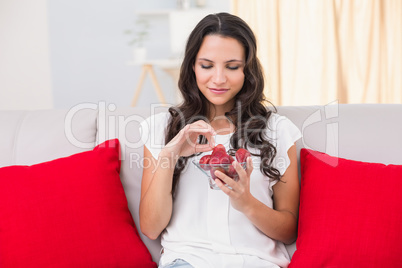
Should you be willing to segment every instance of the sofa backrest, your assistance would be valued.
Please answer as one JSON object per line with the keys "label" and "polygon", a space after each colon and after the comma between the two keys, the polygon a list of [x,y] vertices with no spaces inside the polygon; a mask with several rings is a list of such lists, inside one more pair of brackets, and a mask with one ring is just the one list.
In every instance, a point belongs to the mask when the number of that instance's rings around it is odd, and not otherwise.
{"label": "sofa backrest", "polygon": [[[54,110],[26,111],[0,111],[0,166],[17,165],[30,165],[62,157],[68,156],[72,154],[88,150],[94,147],[96,142],[97,122],[98,111],[91,109],[82,109],[78,111]],[[80,144],[70,142],[74,139],[81,142]]]}
{"label": "sofa backrest", "polygon": [[[119,138],[122,149],[122,158],[121,179],[134,220],[139,231],[139,216],[138,212],[142,172],[142,166],[143,146],[140,139],[139,123],[149,115],[167,109],[162,107],[122,108],[115,109],[113,105],[107,107],[103,104],[87,106],[76,106],[69,110],[27,111],[0,111],[0,167],[11,165],[29,165],[57,158],[92,149],[95,145],[112,138]],[[309,148],[336,156],[356,160],[389,164],[402,164],[402,158],[399,154],[402,150],[402,105],[368,104],[349,104],[345,105],[331,104],[324,106],[300,106],[278,107],[278,113],[287,116],[302,131],[303,137],[297,143],[298,149]],[[153,256],[154,261],[158,261],[161,247],[159,239],[152,241],[140,233],[141,237]],[[295,249],[295,244],[288,246],[288,251],[292,255]]]}
{"label": "sofa backrest", "polygon": [[303,139],[299,140],[297,144],[299,150],[302,148],[308,148],[327,153],[331,155],[358,161],[373,162],[388,164],[402,164],[402,158],[400,154],[402,147],[402,104],[331,104],[324,106],[298,106],[278,107],[278,113],[287,116],[302,131]]}

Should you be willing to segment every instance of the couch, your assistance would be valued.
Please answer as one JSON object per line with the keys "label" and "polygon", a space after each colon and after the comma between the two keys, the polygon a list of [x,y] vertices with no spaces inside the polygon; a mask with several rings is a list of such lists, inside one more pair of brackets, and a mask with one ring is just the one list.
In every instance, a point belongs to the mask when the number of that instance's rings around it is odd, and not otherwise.
{"label": "couch", "polygon": [[[120,141],[121,158],[120,178],[132,217],[139,231],[139,216],[138,212],[141,186],[143,146],[140,139],[139,122],[152,113],[166,110],[166,107],[155,105],[149,107],[119,108],[114,105],[101,102],[97,104],[90,103],[78,105],[66,110],[10,111],[0,111],[0,168],[15,165],[33,165],[89,151],[102,142],[115,138]],[[308,152],[320,159],[316,152],[324,153],[323,157],[329,157],[346,159],[352,163],[378,163],[397,165],[402,165],[402,104],[341,104],[333,103],[323,106],[289,106],[277,107],[278,113],[286,116],[298,126],[304,137],[297,142],[299,153],[302,148],[310,149],[303,152],[303,156]],[[158,262],[161,248],[159,239],[150,240],[139,232],[140,237],[149,251],[154,261]],[[402,253],[400,243],[381,250]],[[291,257],[296,251],[296,243],[286,246]],[[392,235],[401,241],[401,230],[392,230]],[[393,263],[402,264],[401,256],[394,256]],[[392,216],[397,225],[402,223],[401,216]],[[378,184],[387,184],[387,180],[378,181],[369,187],[378,187]],[[383,207],[388,205],[385,200],[377,200]],[[367,225],[376,219],[366,218]],[[397,215],[402,214],[397,205]],[[309,212],[304,207],[304,215]],[[392,228],[385,224],[383,228]],[[331,229],[327,229],[326,233],[331,233]],[[0,244],[0,259],[2,253]],[[309,241],[308,236],[304,241]],[[43,216],[45,222],[47,217]],[[0,236],[2,231],[0,225]]]}

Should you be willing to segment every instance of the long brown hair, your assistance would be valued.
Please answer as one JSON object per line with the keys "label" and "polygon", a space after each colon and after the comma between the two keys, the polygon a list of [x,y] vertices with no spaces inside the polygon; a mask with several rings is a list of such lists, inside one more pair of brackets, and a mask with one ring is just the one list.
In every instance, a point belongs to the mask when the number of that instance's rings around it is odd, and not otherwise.
{"label": "long brown hair", "polygon": [[[259,169],[269,178],[277,180],[281,177],[278,170],[271,165],[276,154],[276,149],[264,135],[272,111],[266,107],[267,101],[264,95],[264,79],[261,65],[257,57],[256,39],[250,27],[239,17],[226,13],[218,13],[207,16],[198,23],[188,38],[178,84],[183,100],[180,105],[168,108],[171,115],[166,131],[165,138],[166,144],[175,137],[185,125],[193,122],[197,119],[208,118],[210,106],[208,101],[198,88],[193,68],[197,55],[205,36],[210,35],[216,35],[233,38],[240,42],[245,49],[246,60],[244,68],[245,81],[242,88],[235,97],[235,107],[224,115],[232,121],[235,127],[235,131],[230,140],[231,146],[234,150],[242,147],[247,148],[252,147],[260,149],[261,164]],[[189,157],[180,157],[175,167],[173,178],[172,193],[173,196],[182,171],[185,167]]]}

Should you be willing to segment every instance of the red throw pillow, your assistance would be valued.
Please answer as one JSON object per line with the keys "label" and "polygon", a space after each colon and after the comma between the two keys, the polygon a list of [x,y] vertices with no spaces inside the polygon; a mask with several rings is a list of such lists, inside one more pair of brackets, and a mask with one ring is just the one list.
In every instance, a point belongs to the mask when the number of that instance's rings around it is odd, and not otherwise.
{"label": "red throw pillow", "polygon": [[402,166],[396,165],[387,165],[376,163],[368,163],[333,157],[326,154],[302,148],[300,156],[301,166],[301,189],[298,237],[296,243],[297,249],[294,254],[289,267],[293,268],[352,267],[402,267]]}
{"label": "red throw pillow", "polygon": [[0,168],[0,267],[157,267],[139,236],[128,208],[126,197],[119,177],[120,167],[119,143],[117,139],[108,141],[96,147],[91,151],[80,153],[67,157],[31,166],[12,166]]}

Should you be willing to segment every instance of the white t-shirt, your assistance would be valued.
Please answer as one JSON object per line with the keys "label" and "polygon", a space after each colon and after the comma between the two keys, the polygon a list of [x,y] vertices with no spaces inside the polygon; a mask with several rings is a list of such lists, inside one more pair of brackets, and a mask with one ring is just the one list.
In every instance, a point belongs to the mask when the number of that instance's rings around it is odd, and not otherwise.
{"label": "white t-shirt", "polygon": [[[162,234],[161,241],[164,251],[160,260],[161,266],[176,259],[183,259],[195,267],[283,267],[287,267],[290,259],[284,244],[270,238],[257,229],[245,215],[232,207],[228,196],[220,190],[210,189],[207,178],[189,159],[186,166],[181,175],[176,191],[172,216],[168,226]],[[285,172],[290,162],[287,151],[301,136],[299,129],[286,117],[272,114],[270,118],[266,133],[270,140],[277,148],[277,153],[274,164],[281,174]],[[164,145],[165,130],[170,114],[165,112],[149,117],[141,123],[142,140],[155,159],[158,159],[159,152]],[[252,156],[253,162],[253,171],[251,175],[250,190],[253,196],[269,207],[273,208],[272,187],[277,181],[272,181],[259,170],[260,158]],[[230,138],[232,134],[215,136],[215,143],[224,145],[228,151],[230,145]]]}

